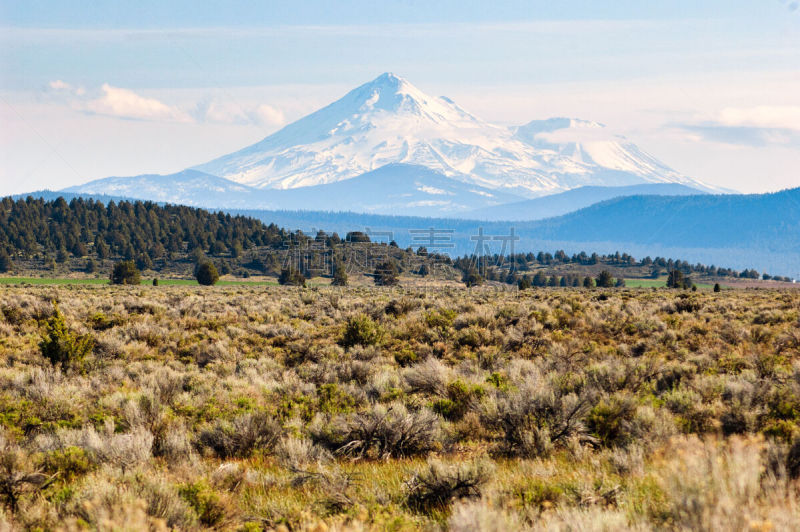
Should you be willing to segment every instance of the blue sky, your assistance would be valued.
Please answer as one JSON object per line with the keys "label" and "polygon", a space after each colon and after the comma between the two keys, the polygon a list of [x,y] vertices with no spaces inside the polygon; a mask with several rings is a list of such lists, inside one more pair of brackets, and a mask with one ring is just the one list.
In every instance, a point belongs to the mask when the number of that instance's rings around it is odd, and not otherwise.
{"label": "blue sky", "polygon": [[387,70],[402,75],[427,93],[448,96],[483,119],[510,125],[553,116],[573,116],[604,122],[678,170],[708,182],[752,193],[800,185],[800,14],[796,2],[779,0],[666,2],[616,1],[436,2],[412,0],[389,2],[141,2],[14,2],[0,1],[0,194],[67,186],[106,176],[173,172],[251,143]]}

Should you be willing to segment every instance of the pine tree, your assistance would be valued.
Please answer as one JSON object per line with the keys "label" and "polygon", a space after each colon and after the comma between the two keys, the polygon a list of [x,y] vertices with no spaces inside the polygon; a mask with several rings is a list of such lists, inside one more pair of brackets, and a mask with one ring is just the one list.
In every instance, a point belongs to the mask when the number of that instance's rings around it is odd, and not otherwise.
{"label": "pine tree", "polygon": [[123,261],[116,264],[112,270],[111,279],[112,284],[127,285],[136,285],[140,284],[140,273],[133,261]]}
{"label": "pine tree", "polygon": [[393,286],[399,284],[399,273],[395,264],[391,261],[384,261],[378,265],[374,271],[374,281],[377,286]]}
{"label": "pine tree", "polygon": [[306,280],[300,271],[292,267],[281,269],[281,273],[278,280],[280,285],[299,286],[306,287]]}
{"label": "pine tree", "polygon": [[669,273],[667,281],[667,288],[674,288],[681,289],[687,287],[687,283],[681,271],[676,269],[672,269]]}
{"label": "pine tree", "polygon": [[602,288],[609,288],[614,286],[614,279],[611,273],[607,270],[603,270],[597,277],[596,282],[596,286]]}
{"label": "pine tree", "polygon": [[199,284],[205,286],[213,286],[219,279],[219,274],[214,264],[209,261],[204,261],[196,268],[195,276]]}
{"label": "pine tree", "polygon": [[462,280],[468,288],[469,287],[479,286],[483,281],[483,279],[479,272],[476,268],[472,267],[463,273]]}
{"label": "pine tree", "polygon": [[13,264],[11,258],[5,249],[0,249],[0,273],[5,273],[13,269]]}
{"label": "pine tree", "polygon": [[348,280],[345,264],[338,262],[334,264],[332,284],[334,286],[347,286]]}

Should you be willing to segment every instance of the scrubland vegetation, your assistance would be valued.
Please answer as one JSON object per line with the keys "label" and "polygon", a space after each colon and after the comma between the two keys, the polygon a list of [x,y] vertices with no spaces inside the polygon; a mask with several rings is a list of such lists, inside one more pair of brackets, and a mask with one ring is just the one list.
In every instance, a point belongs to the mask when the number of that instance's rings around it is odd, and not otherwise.
{"label": "scrubland vegetation", "polygon": [[794,291],[728,290],[718,293],[665,290],[543,288],[522,291],[456,288],[430,292],[396,288],[188,287],[95,286],[3,287],[0,299],[0,529],[148,530],[213,528],[223,530],[457,530],[797,530],[800,526],[800,294]]}

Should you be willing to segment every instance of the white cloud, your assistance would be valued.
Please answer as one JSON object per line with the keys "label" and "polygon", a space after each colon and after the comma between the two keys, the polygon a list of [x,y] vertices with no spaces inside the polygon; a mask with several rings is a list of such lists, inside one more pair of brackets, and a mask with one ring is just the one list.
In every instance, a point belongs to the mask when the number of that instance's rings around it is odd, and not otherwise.
{"label": "white cloud", "polygon": [[229,99],[222,99],[196,94],[182,97],[180,106],[170,105],[156,98],[143,96],[130,89],[115,87],[105,82],[99,89],[88,89],[77,87],[60,79],[48,82],[48,93],[52,100],[85,113],[128,119],[157,122],[198,123],[233,125],[255,125],[267,129],[273,129],[287,123],[283,110],[273,105],[258,103],[254,94],[243,99],[241,104]]}
{"label": "white cloud", "polygon": [[102,95],[98,98],[87,101],[83,106],[86,111],[96,114],[112,116],[121,118],[154,121],[165,121],[188,122],[192,119],[185,113],[156,99],[143,97],[130,90],[111,86],[107,83],[102,85]]}
{"label": "white cloud", "polygon": [[49,87],[52,89],[57,90],[69,90],[71,89],[71,85],[61,80],[54,80],[49,83]]}
{"label": "white cloud", "polygon": [[800,106],[757,106],[753,107],[729,107],[722,110],[716,120],[719,124],[732,127],[755,127],[760,128],[800,130]]}
{"label": "white cloud", "polygon": [[197,121],[211,123],[227,124],[254,125],[266,127],[275,127],[285,124],[285,114],[279,109],[273,106],[265,104],[253,105],[239,105],[235,103],[215,100],[201,102],[197,105],[193,115]]}
{"label": "white cloud", "polygon": [[702,140],[731,145],[745,145],[757,147],[772,146],[800,146],[800,106],[792,105],[760,105],[747,107],[726,107],[717,112],[697,115],[692,120],[674,125],[687,133],[687,140],[694,141]]}
{"label": "white cloud", "polygon": [[197,121],[224,124],[245,124],[249,122],[248,116],[240,106],[235,105],[218,101],[207,101],[199,103],[193,114]]}
{"label": "white cloud", "polygon": [[270,105],[262,104],[255,109],[255,115],[263,126],[279,126],[285,123],[285,117],[283,112],[279,109]]}

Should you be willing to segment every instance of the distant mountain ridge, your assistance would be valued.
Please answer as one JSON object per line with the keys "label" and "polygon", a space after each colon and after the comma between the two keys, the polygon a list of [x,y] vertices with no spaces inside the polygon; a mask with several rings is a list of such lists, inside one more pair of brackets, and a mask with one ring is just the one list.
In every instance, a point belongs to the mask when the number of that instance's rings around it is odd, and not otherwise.
{"label": "distant mountain ridge", "polygon": [[130,177],[110,177],[96,180],[86,184],[65,188],[63,192],[78,194],[102,195],[131,198],[184,205],[209,207],[215,205],[231,208],[251,208],[257,204],[253,202],[253,195],[261,192],[256,189],[196,170],[189,169],[178,173],[168,175],[148,174]]}
{"label": "distant mountain ridge", "polygon": [[237,208],[326,210],[332,208],[357,212],[422,216],[455,215],[470,210],[519,201],[518,196],[459,181],[422,166],[402,164],[390,164],[357,177],[338,182],[295,189],[260,189],[240,184],[196,170],[188,170],[170,175],[145,175],[128,178],[111,177],[63,190],[69,193],[100,194],[219,209]]}
{"label": "distant mountain ridge", "polygon": [[462,217],[481,220],[502,221],[527,221],[538,220],[567,214],[602,201],[618,197],[639,195],[678,196],[705,194],[705,192],[680,184],[669,184],[665,183],[612,187],[585,186],[549,196],[484,208],[463,213]]}
{"label": "distant mountain ridge", "polygon": [[758,194],[695,195],[683,196],[628,196],[607,200],[563,216],[534,222],[536,230],[545,238],[574,239],[597,241],[613,239],[617,241],[643,243],[655,242],[666,245],[689,245],[693,247],[728,247],[757,249],[781,253],[800,253],[800,187],[773,193]]}

